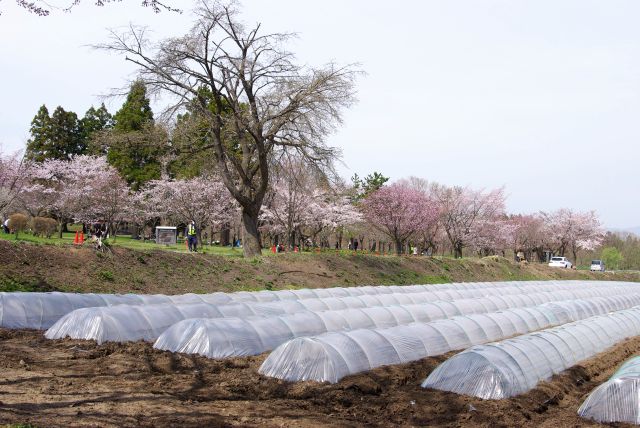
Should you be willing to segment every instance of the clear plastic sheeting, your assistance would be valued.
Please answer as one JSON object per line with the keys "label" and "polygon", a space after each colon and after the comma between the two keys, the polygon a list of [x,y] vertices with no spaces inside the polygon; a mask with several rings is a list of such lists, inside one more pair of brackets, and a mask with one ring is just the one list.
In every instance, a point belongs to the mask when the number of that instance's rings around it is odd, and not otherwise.
{"label": "clear plastic sheeting", "polygon": [[294,290],[249,292],[228,294],[235,299],[226,303],[242,302],[251,303],[303,300],[330,298],[365,297],[377,297],[383,300],[385,296],[395,296],[399,304],[419,303],[438,300],[443,300],[447,301],[474,297],[497,296],[562,290],[573,291],[587,288],[601,290],[601,295],[606,295],[609,288],[619,286],[626,286],[631,291],[640,292],[640,284],[621,282],[609,282],[604,287],[602,282],[590,281],[534,281],[525,282],[469,283],[473,286],[461,287],[467,283],[451,284],[440,284],[440,287],[429,285],[392,286],[340,288]]}
{"label": "clear plastic sheeting", "polygon": [[541,380],[546,380],[581,361],[592,357],[626,338],[640,335],[640,306],[634,308],[594,317],[553,328],[486,345],[475,346],[452,357],[436,368],[421,385],[426,388],[433,388],[486,399],[501,399],[516,396],[534,388]]}
{"label": "clear plastic sheeting", "polygon": [[[163,331],[179,321],[190,318],[219,318],[257,316],[269,316],[289,314],[305,311],[324,311],[383,306],[406,305],[430,303],[434,298],[434,291],[421,293],[400,293],[354,296],[339,298],[314,298],[263,303],[244,302],[219,305],[204,303],[198,303],[198,313],[187,305],[175,304],[103,307],[78,309],[64,316],[48,329],[45,336],[51,339],[69,337],[77,339],[94,340],[99,342],[114,341],[156,340]],[[623,285],[606,288],[598,287],[572,288],[567,290],[547,291],[524,295],[512,294],[523,289],[516,287],[501,287],[495,301],[515,302],[524,301],[529,306],[556,300],[640,292],[640,288]],[[485,298],[472,303],[465,299],[457,305],[473,305],[479,313],[498,309],[488,305],[489,299]],[[454,304],[443,301],[438,304],[449,316],[461,313],[469,313],[470,309],[464,312]],[[540,289],[538,285],[532,285],[527,291]],[[451,301],[453,296],[447,293],[446,297]]]}
{"label": "clear plastic sheeting", "polygon": [[624,363],[612,377],[594,390],[587,398],[578,410],[578,414],[582,417],[594,420],[601,423],[623,422],[633,424],[640,425],[640,357],[634,357]]}
{"label": "clear plastic sheeting", "polygon": [[[287,300],[296,300],[310,298],[344,297],[379,294],[436,292],[433,299],[451,300],[455,298],[470,297],[487,295],[487,293],[498,294],[488,289],[508,288],[526,288],[537,287],[535,291],[549,291],[564,288],[576,288],[586,286],[607,286],[607,283],[595,281],[571,280],[561,281],[514,281],[492,282],[476,282],[418,285],[394,286],[375,286],[341,287],[310,289],[249,292],[240,292],[225,294],[226,303],[237,302],[269,302]],[[629,282],[610,282],[611,285],[630,285],[640,288],[640,284]],[[225,303],[219,301],[210,303]]]}
{"label": "clear plastic sheeting", "polygon": [[200,354],[212,358],[223,358],[237,356],[257,355],[270,350],[289,340],[299,337],[313,336],[329,332],[344,331],[368,328],[386,328],[418,322],[428,322],[455,316],[492,312],[512,308],[534,306],[541,303],[554,301],[549,307],[560,313],[567,313],[572,321],[615,310],[626,309],[640,304],[640,294],[629,294],[606,297],[596,297],[566,302],[557,300],[585,297],[596,293],[586,289],[573,292],[562,291],[516,295],[496,296],[448,301],[438,301],[414,305],[360,308],[330,311],[304,311],[292,314],[264,317],[226,318],[218,319],[187,319],[173,325],[160,335],[155,344],[154,348],[176,352]]}
{"label": "clear plastic sheeting", "polygon": [[[525,281],[527,282],[464,283],[400,286],[364,286],[360,287],[269,291],[226,293],[219,292],[199,295],[187,294],[174,296],[156,295],[137,295],[133,294],[121,295],[64,293],[55,292],[45,293],[0,292],[0,327],[45,329],[49,327],[64,315],[76,309],[90,307],[110,306],[122,304],[134,305],[170,303],[178,304],[193,303],[223,304],[238,302],[275,302],[279,301],[388,294],[427,293],[431,297],[420,300],[447,300],[488,295],[509,294],[524,292],[602,286],[602,284],[592,281]],[[633,284],[620,282],[616,285],[626,285]]]}
{"label": "clear plastic sheeting", "polygon": [[82,294],[51,292],[47,293],[37,292],[1,292],[0,297],[0,327],[16,329],[20,328],[45,329],[49,327],[64,315],[78,308],[119,305],[123,304],[130,305],[138,305],[180,302],[186,303],[192,301],[191,295],[176,296],[154,295],[137,295],[133,294],[121,295],[99,294]]}
{"label": "clear plastic sheeting", "polygon": [[[166,329],[179,321],[189,318],[214,318],[281,315],[305,311],[321,311],[421,303],[427,302],[433,299],[433,293],[401,293],[355,296],[340,298],[314,298],[263,303],[244,302],[219,305],[206,303],[188,304],[126,305],[107,307],[88,307],[75,310],[65,315],[47,330],[45,336],[50,339],[69,337],[77,339],[95,340],[99,342],[114,341],[155,340]],[[600,293],[604,291],[598,290],[591,292]],[[588,293],[591,289],[581,290]],[[564,293],[577,293],[582,291],[568,292]],[[563,293],[562,289],[555,293]]]}
{"label": "clear plastic sheeting", "polygon": [[[261,374],[291,381],[302,381],[309,380],[334,383],[346,376],[385,365],[400,364],[484,343],[567,323],[597,313],[604,313],[623,307],[638,305],[639,295],[629,296],[619,296],[549,303],[533,307],[517,308],[494,312],[461,316],[424,323],[415,323],[383,329],[361,329],[344,332],[336,332],[310,337],[302,337],[286,342],[274,350],[264,362],[259,371]],[[206,351],[203,341],[201,351]],[[640,309],[637,314],[640,320]]]}

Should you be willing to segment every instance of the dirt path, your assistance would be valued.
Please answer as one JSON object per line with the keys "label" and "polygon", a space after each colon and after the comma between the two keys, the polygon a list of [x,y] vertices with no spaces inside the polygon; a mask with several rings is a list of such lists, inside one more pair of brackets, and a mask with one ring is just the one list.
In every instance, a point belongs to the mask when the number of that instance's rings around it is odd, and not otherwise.
{"label": "dirt path", "polygon": [[628,340],[596,358],[575,367],[525,395],[510,400],[486,401],[420,388],[419,384],[434,367],[447,357],[430,358],[401,366],[383,367],[368,373],[352,376],[335,385],[308,383],[292,384],[262,377],[256,371],[265,356],[218,361],[154,350],[148,343],[108,344],[98,346],[92,342],[44,339],[41,332],[0,330],[0,421],[4,423],[30,423],[42,427],[91,426],[303,426],[405,426],[498,427],[531,426],[549,427],[596,426],[576,416],[577,408],[591,390],[609,377],[622,361],[640,352],[640,338]]}

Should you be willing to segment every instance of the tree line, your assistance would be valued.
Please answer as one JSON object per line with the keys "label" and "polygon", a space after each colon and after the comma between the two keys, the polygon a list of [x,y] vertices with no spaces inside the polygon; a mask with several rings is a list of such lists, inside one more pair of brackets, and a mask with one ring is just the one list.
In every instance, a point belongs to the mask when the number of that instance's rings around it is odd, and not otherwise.
{"label": "tree line", "polygon": [[[580,212],[564,209],[527,215],[506,213],[504,189],[480,190],[464,187],[450,187],[413,177],[387,183],[388,178],[379,173],[371,174],[364,179],[354,176],[350,183],[340,179],[329,181],[326,176],[306,168],[303,160],[292,158],[274,170],[259,217],[258,228],[263,240],[260,246],[283,245],[289,248],[354,248],[356,241],[360,249],[375,252],[415,253],[433,255],[450,253],[456,257],[475,255],[513,255],[529,261],[544,261],[551,255],[572,256],[576,261],[578,251],[591,252],[612,237],[604,234],[595,212]],[[37,162],[15,156],[0,156],[0,213],[23,212],[34,218],[47,217],[58,219],[60,234],[66,221],[85,223],[104,222],[113,236],[124,222],[150,235],[153,226],[161,224],[180,224],[194,220],[200,233],[207,231],[210,236],[241,229],[240,207],[216,173],[186,178],[161,177],[133,187],[109,161],[107,156],[75,155],[68,159],[53,159]]]}

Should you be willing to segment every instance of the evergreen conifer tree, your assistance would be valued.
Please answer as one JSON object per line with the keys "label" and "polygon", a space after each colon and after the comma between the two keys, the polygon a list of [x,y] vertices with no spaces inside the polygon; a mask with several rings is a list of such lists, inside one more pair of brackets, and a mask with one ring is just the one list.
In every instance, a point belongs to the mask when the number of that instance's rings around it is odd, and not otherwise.
{"label": "evergreen conifer tree", "polygon": [[79,120],[75,112],[66,111],[59,105],[50,117],[47,108],[43,104],[32,121],[30,130],[31,136],[27,143],[27,147],[26,154],[29,159],[38,162],[42,162],[48,159],[69,159],[75,155],[86,154],[87,147],[82,134]]}
{"label": "evergreen conifer tree", "polygon": [[137,81],[132,84],[130,91],[125,102],[119,111],[113,116],[114,122],[112,131],[106,144],[107,161],[115,167],[135,191],[148,181],[161,178],[162,160],[168,149],[166,132],[154,124],[153,112],[152,112],[144,83]]}

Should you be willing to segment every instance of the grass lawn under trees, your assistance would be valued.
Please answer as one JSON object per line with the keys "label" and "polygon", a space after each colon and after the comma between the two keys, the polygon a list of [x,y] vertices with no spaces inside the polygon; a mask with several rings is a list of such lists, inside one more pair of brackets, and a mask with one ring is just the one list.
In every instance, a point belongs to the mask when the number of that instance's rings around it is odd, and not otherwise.
{"label": "grass lawn under trees", "polygon": [[[149,240],[145,241],[134,239],[129,235],[122,235],[115,238],[102,240],[109,245],[117,246],[137,250],[152,250],[157,249],[184,253],[188,252],[184,241],[180,240],[177,245],[161,245]],[[69,226],[70,232],[65,232],[60,239],[57,234],[50,238],[35,236],[27,232],[20,232],[18,239],[12,234],[8,234],[0,233],[0,239],[12,241],[20,241],[43,245],[54,245],[58,246],[73,245],[77,226]],[[242,249],[227,247],[205,245],[203,249],[199,244],[199,251],[205,254],[212,254],[233,257],[242,257]],[[85,235],[84,247],[91,247],[91,235]]]}

